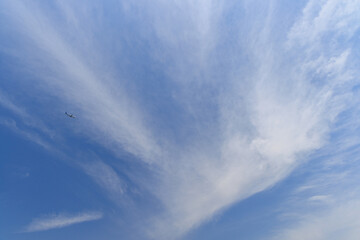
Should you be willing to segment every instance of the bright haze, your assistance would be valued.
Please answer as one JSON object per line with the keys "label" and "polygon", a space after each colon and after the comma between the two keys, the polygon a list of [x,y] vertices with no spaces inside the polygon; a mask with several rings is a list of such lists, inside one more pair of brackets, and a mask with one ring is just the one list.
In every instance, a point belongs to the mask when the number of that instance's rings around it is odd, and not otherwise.
{"label": "bright haze", "polygon": [[0,239],[13,240],[99,240],[137,239],[182,240],[214,239],[279,240],[358,240],[360,235],[360,60],[360,0],[259,1],[241,0],[170,0],[136,1],[114,0],[60,1],[2,0],[0,7]]}

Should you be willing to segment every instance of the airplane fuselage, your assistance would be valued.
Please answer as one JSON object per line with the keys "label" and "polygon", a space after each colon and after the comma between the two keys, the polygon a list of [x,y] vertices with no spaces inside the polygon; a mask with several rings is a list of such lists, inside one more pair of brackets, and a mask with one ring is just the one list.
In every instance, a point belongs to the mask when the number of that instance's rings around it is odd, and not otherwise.
{"label": "airplane fuselage", "polygon": [[75,118],[76,117],[72,114],[68,114],[70,113],[65,112],[66,115],[71,118]]}

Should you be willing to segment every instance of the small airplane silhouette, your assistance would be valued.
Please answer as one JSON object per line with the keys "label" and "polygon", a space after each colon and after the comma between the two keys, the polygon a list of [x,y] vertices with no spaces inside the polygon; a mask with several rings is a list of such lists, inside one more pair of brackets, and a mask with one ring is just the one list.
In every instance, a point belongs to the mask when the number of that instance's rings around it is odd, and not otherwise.
{"label": "small airplane silhouette", "polygon": [[68,114],[70,113],[65,112],[66,115],[71,118],[77,118],[72,114]]}

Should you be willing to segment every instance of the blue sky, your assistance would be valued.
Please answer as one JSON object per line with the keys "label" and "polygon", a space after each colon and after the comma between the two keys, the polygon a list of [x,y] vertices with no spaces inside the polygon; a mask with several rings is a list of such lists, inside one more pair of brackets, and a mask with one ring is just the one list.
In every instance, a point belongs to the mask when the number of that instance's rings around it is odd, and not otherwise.
{"label": "blue sky", "polygon": [[[91,239],[245,239],[288,240],[357,239],[360,234],[360,202],[359,175],[360,128],[359,119],[360,1],[323,0],[295,1],[223,1],[213,0],[185,1],[141,0],[134,2],[118,0],[100,1],[18,1],[2,0],[0,4],[0,213],[0,238],[10,240]],[[76,119],[68,118],[64,112],[76,114]]]}

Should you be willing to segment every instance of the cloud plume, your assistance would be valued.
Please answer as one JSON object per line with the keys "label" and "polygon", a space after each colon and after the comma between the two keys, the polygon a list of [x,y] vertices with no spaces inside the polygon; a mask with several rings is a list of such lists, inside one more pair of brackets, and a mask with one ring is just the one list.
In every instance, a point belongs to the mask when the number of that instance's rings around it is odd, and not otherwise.
{"label": "cloud plume", "polygon": [[29,232],[44,231],[52,229],[61,228],[80,223],[90,221],[98,220],[102,218],[103,216],[104,215],[100,212],[83,212],[85,213],[73,214],[72,215],[66,214],[56,214],[43,217],[34,219],[32,221],[27,227],[26,225],[24,232]]}

